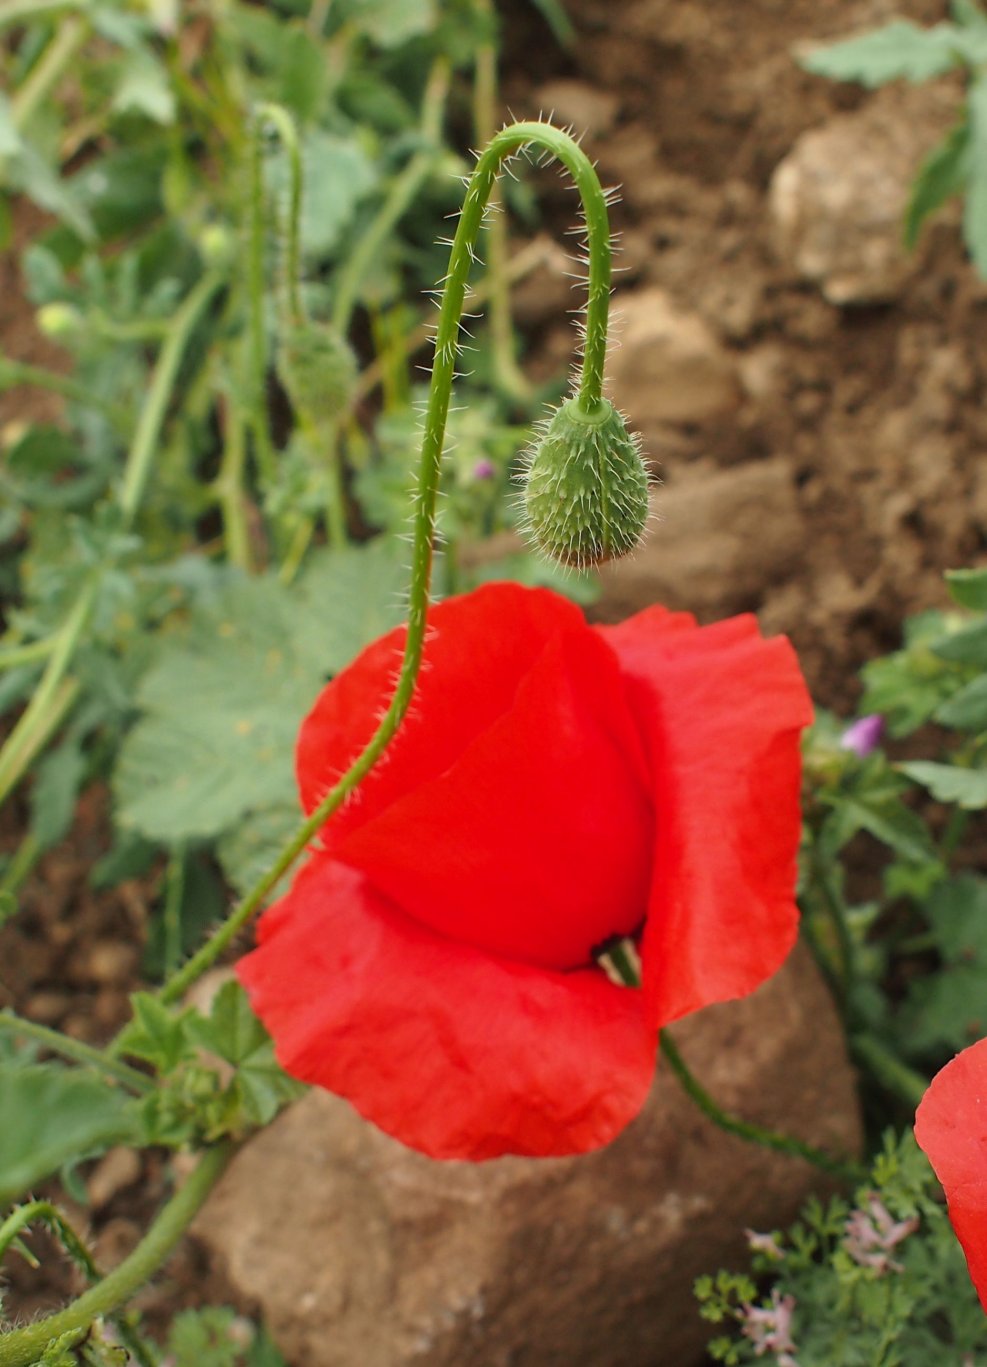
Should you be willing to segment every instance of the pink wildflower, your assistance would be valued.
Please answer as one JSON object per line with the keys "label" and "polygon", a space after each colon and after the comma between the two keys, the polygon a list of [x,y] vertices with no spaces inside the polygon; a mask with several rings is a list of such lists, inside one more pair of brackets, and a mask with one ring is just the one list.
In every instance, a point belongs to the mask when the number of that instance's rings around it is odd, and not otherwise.
{"label": "pink wildflower", "polygon": [[753,1344],[757,1357],[773,1351],[776,1355],[777,1367],[799,1367],[794,1354],[796,1347],[791,1336],[791,1321],[796,1302],[793,1295],[780,1296],[776,1288],[772,1293],[772,1305],[766,1308],[756,1307],[745,1303],[742,1307],[744,1318],[742,1332]]}
{"label": "pink wildflower", "polygon": [[903,1267],[889,1256],[891,1251],[918,1227],[919,1221],[917,1217],[895,1222],[875,1192],[867,1197],[866,1209],[854,1210],[845,1225],[846,1235],[844,1247],[852,1259],[860,1265],[873,1268],[880,1276],[891,1271],[901,1272]]}

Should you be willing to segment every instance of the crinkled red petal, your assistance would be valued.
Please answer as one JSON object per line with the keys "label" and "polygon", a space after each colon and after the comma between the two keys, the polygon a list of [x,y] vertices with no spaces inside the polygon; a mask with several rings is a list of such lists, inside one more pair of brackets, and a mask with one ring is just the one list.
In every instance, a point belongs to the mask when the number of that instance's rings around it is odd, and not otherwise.
{"label": "crinkled red petal", "polygon": [[[549,641],[559,632],[587,629],[578,607],[548,591],[527,589],[515,584],[495,583],[431,608],[423,664],[411,708],[386,753],[323,833],[330,847],[406,793],[445,772],[471,742],[513,706],[518,686]],[[324,689],[301,728],[295,759],[303,807],[310,813],[367,745],[393,692],[405,640],[405,628],[398,628],[370,645]]]}
{"label": "crinkled red petal", "polygon": [[812,719],[811,703],[793,650],[785,638],[761,639],[754,617],[740,617],[696,630],[680,616],[651,608],[615,628],[601,628],[625,674],[629,699],[648,747],[655,780],[656,833],[653,880],[642,950],[646,1013],[656,1029],[703,1006],[750,993],[780,967],[795,941],[798,916],[794,895],[799,838],[800,732]]}
{"label": "crinkled red petal", "polygon": [[966,1255],[969,1271],[983,1306],[987,1311],[987,1040],[982,1040],[960,1053],[935,1076],[918,1108],[915,1119],[915,1138],[926,1154],[946,1194],[950,1220]]}
{"label": "crinkled red petal", "polygon": [[640,994],[613,985],[597,970],[560,974],[497,958],[449,940],[408,919],[371,890],[362,876],[324,855],[312,856],[290,890],[261,920],[259,947],[240,961],[236,972],[273,1037],[279,1061],[292,1075],[347,1097],[366,1118],[412,1147],[436,1158],[485,1159],[508,1153],[533,1156],[574,1155],[606,1144],[639,1112],[647,1094],[655,1063],[655,1038],[643,1020]]}
{"label": "crinkled red petal", "polygon": [[[459,941],[520,961],[560,970],[590,965],[592,949],[613,936],[630,934],[643,922],[650,881],[654,822],[645,763],[613,653],[582,623],[577,630],[556,633],[531,664],[510,708],[469,745],[445,773],[419,785],[333,845],[334,856],[363,872],[373,886],[422,923]],[[468,691],[459,699],[459,707],[470,707]]]}

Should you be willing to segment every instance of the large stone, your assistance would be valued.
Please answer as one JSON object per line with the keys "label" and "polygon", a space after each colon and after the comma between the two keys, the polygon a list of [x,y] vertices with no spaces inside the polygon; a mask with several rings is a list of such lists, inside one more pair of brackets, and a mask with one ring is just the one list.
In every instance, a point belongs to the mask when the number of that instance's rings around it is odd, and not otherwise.
{"label": "large stone", "polygon": [[650,288],[619,295],[615,302],[616,342],[608,363],[608,391],[619,408],[633,416],[634,425],[643,433],[647,450],[659,442],[662,429],[673,425],[702,426],[733,413],[740,401],[741,389],[734,361],[699,315],[680,309],[663,289]]}
{"label": "large stone", "polygon": [[[743,1265],[745,1227],[771,1229],[788,1221],[808,1194],[828,1185],[820,1172],[800,1160],[739,1141],[713,1126],[684,1094],[662,1066],[644,1114],[606,1150],[573,1159],[503,1159],[480,1165],[434,1162],[408,1150],[364,1122],[344,1101],[314,1091],[244,1148],[196,1223],[196,1233],[224,1262],[235,1289],[259,1307],[291,1367],[646,1367],[693,1367],[709,1332],[696,1313],[691,1291],[694,1276],[724,1264]],[[708,1009],[674,1027],[685,1060],[723,1106],[755,1122],[797,1135],[838,1154],[855,1150],[861,1139],[854,1084],[835,1011],[808,955],[798,950],[782,972],[747,1000]]]}
{"label": "large stone", "polygon": [[656,514],[642,546],[629,556],[600,568],[603,592],[597,613],[616,622],[654,602],[710,617],[760,607],[765,597],[788,577],[798,565],[805,549],[805,527],[798,505],[791,463],[782,456],[721,470],[705,462],[676,466],[672,482],[657,489],[654,499]]}
{"label": "large stone", "polygon": [[902,238],[902,221],[918,167],[942,131],[940,93],[910,90],[904,97],[898,90],[874,98],[858,111],[834,117],[823,126],[804,133],[775,170],[770,186],[769,203],[778,253],[797,276],[819,286],[824,297],[833,305],[860,305],[893,300],[922,265],[921,253],[906,251]]}

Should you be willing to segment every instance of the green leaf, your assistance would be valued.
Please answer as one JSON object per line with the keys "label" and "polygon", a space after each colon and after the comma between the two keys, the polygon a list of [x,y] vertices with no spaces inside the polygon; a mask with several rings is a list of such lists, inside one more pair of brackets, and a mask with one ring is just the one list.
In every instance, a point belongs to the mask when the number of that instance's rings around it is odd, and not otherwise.
{"label": "green leaf", "polygon": [[[239,895],[245,895],[272,865],[300,823],[298,803],[293,794],[289,802],[247,813],[220,838],[216,852],[225,877]],[[276,892],[281,884],[271,891]]]}
{"label": "green leaf", "polygon": [[[307,258],[322,260],[332,255],[342,235],[350,225],[359,204],[377,185],[378,171],[357,138],[337,136],[320,129],[309,129],[302,138],[303,180],[304,188],[300,225],[302,251]],[[283,149],[279,147],[270,158],[268,181],[273,195],[279,198],[288,192],[288,163]]]}
{"label": "green leaf", "polygon": [[963,118],[930,153],[921,166],[913,182],[903,225],[903,236],[906,247],[912,249],[916,245],[920,228],[925,219],[963,189],[970,175],[971,145],[971,129],[965,112]]}
{"label": "green leaf", "polygon": [[932,648],[937,656],[955,663],[975,665],[987,673],[987,621],[981,621],[962,628],[933,643]]}
{"label": "green leaf", "polygon": [[240,1064],[258,1049],[268,1042],[269,1037],[264,1027],[252,1010],[244,991],[237,981],[227,981],[220,989],[213,1001],[208,1017],[193,1015],[188,1020],[188,1033],[202,1046],[233,1064]]}
{"label": "green leaf", "polygon": [[339,16],[383,48],[396,48],[412,38],[430,31],[436,22],[437,10],[435,0],[338,0]]}
{"label": "green leaf", "polygon": [[952,728],[976,733],[987,729],[987,675],[981,675],[961,689],[948,700],[938,707],[934,715],[934,719],[944,725]]}
{"label": "green leaf", "polygon": [[947,586],[951,596],[959,605],[974,611],[987,612],[987,567],[976,569],[963,569],[946,572]]}
{"label": "green leaf", "polygon": [[150,993],[138,992],[131,996],[133,1017],[118,1037],[118,1052],[149,1062],[159,1073],[171,1072],[182,1062],[194,1057],[195,1052],[186,1026],[191,1013],[185,1012],[177,1015]]}
{"label": "green leaf", "polygon": [[987,33],[987,15],[974,0],[951,0],[950,8],[952,17],[957,24]]}
{"label": "green leaf", "polygon": [[928,789],[935,800],[945,803],[954,803],[966,810],[977,810],[987,806],[987,768],[972,769],[954,765],[922,761],[901,763],[897,767],[900,772]]}
{"label": "green leaf", "polygon": [[869,87],[875,87],[896,79],[906,79],[916,83],[944,73],[960,64],[964,36],[954,25],[942,23],[930,28],[922,28],[906,20],[896,20],[883,27],[851,39],[817,48],[799,60],[807,71],[839,81],[857,81]]}
{"label": "green leaf", "polygon": [[854,823],[857,828],[868,832],[907,860],[916,863],[923,863],[932,857],[934,852],[929,833],[923,821],[913,812],[896,799],[871,801],[849,798],[840,805],[845,819]]}
{"label": "green leaf", "polygon": [[[398,586],[404,579],[402,551],[381,541],[368,547],[318,555],[292,591],[270,577],[234,581],[211,602],[196,609],[186,630],[163,643],[137,694],[144,715],[124,741],[114,779],[119,824],[163,843],[228,834],[249,813],[283,811],[296,805],[293,760],[297,729],[329,674],[337,672],[367,642],[402,620]],[[239,857],[244,854],[242,841],[234,846]]]}
{"label": "green leaf", "polygon": [[140,48],[129,56],[123,68],[122,77],[112,101],[113,107],[117,112],[141,114],[156,123],[166,126],[175,122],[176,102],[166,69],[148,48]]}
{"label": "green leaf", "polygon": [[316,117],[323,104],[328,87],[329,71],[321,45],[313,41],[306,27],[299,22],[285,27],[278,81],[277,100],[297,115],[301,121],[308,122]]}
{"label": "green leaf", "polygon": [[96,1075],[49,1063],[20,1066],[5,1058],[0,1066],[0,1206],[9,1203],[72,1159],[110,1145],[135,1140],[138,1133],[136,1109],[131,1099]]}
{"label": "green leaf", "polygon": [[71,824],[80,787],[86,772],[86,761],[77,739],[67,739],[55,750],[46,755],[38,764],[31,794],[31,832],[40,849],[48,849],[64,837]]}
{"label": "green leaf", "polygon": [[930,897],[926,912],[931,933],[943,963],[938,973],[918,980],[910,988],[905,1008],[910,1047],[920,1053],[943,1045],[956,1051],[987,1033],[987,879],[970,874],[963,874],[939,884]]}

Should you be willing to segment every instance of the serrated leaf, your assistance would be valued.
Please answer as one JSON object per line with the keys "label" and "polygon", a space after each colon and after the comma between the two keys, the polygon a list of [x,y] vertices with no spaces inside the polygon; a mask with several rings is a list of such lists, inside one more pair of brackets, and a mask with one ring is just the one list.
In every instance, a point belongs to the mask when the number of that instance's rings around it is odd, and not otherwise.
{"label": "serrated leaf", "polygon": [[117,1041],[118,1052],[149,1062],[160,1074],[171,1072],[183,1061],[194,1057],[195,1052],[187,1026],[191,1015],[188,1011],[177,1015],[150,993],[138,992],[131,996],[133,1017],[120,1034]]}
{"label": "serrated leaf", "polygon": [[0,1064],[0,1206],[11,1202],[72,1159],[110,1145],[135,1140],[139,1133],[135,1106],[129,1097],[92,1073],[73,1070],[54,1063],[21,1065],[6,1059]]}
{"label": "serrated leaf", "polygon": [[970,175],[971,131],[965,113],[963,118],[932,151],[922,164],[913,182],[903,225],[903,236],[906,247],[912,249],[916,244],[920,228],[925,219],[963,189]]}
{"label": "serrated leaf", "polygon": [[943,23],[930,28],[923,28],[907,20],[896,20],[881,28],[831,45],[816,48],[799,60],[807,71],[839,81],[857,81],[869,87],[875,87],[896,79],[906,79],[916,83],[944,73],[959,65],[965,35],[953,25]]}
{"label": "serrated leaf", "polygon": [[119,824],[166,843],[227,834],[250,812],[282,811],[296,805],[293,760],[297,729],[327,677],[344,666],[359,648],[401,619],[399,580],[403,581],[403,556],[392,546],[372,543],[370,547],[317,556],[297,586],[289,591],[271,578],[236,581],[195,612],[185,632],[165,641],[137,693],[144,716],[125,739],[114,780]]}
{"label": "serrated leaf", "polygon": [[952,728],[976,733],[987,729],[987,675],[982,675],[963,687],[949,699],[938,707],[934,715],[934,719],[944,725]]}
{"label": "serrated leaf", "polygon": [[987,568],[948,570],[945,576],[950,594],[956,603],[971,610],[987,612]]}
{"label": "serrated leaf", "polygon": [[899,763],[898,770],[916,782],[927,788],[935,800],[945,803],[954,803],[966,810],[977,810],[987,806],[987,768],[972,769],[954,765],[923,761]]}
{"label": "serrated leaf", "polygon": [[188,1019],[188,1032],[200,1045],[233,1064],[239,1064],[268,1042],[269,1037],[266,1030],[252,1010],[244,991],[237,981],[228,981],[221,987],[212,1004],[208,1017],[193,1015]]}

